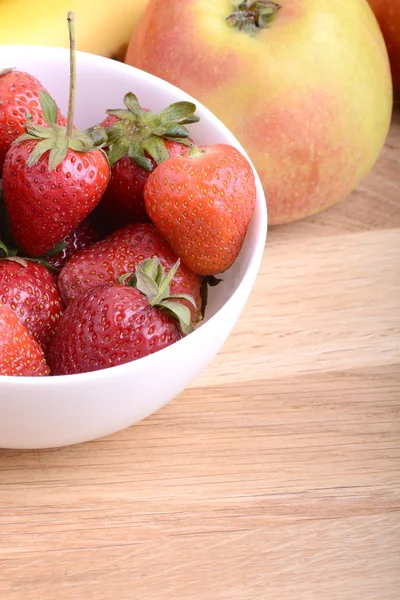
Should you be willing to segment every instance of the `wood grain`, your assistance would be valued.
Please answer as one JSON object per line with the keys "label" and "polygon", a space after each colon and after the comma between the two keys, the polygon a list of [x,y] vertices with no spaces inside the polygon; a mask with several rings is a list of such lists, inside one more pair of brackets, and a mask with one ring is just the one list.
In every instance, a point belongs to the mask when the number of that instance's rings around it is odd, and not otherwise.
{"label": "wood grain", "polygon": [[24,452],[0,451],[0,600],[161,600],[400,600],[400,113],[396,111],[389,139],[373,172],[345,202],[317,216],[271,231],[260,274],[246,309],[226,345],[206,371],[175,402],[137,426],[96,442],[54,451]]}

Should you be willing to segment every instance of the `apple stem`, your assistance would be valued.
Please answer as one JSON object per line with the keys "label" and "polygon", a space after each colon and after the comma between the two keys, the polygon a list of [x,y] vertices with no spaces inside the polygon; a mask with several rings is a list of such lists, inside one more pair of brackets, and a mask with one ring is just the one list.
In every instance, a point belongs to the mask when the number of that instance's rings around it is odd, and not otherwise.
{"label": "apple stem", "polygon": [[72,136],[75,102],[76,76],[76,66],[75,43],[75,16],[73,12],[69,11],[67,17],[69,33],[70,61],[70,84],[69,97],[68,112],[66,133],[68,138]]}
{"label": "apple stem", "polygon": [[240,31],[243,31],[253,36],[261,29],[264,29],[269,27],[277,12],[282,7],[273,0],[258,0],[253,2],[250,0],[245,0],[238,5],[236,10],[226,18],[226,20],[230,26],[234,27]]}

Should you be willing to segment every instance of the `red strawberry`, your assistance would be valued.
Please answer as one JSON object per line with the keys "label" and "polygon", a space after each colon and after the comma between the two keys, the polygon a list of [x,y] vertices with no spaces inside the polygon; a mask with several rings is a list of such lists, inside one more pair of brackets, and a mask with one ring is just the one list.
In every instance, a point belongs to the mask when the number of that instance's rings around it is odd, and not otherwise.
{"label": "red strawberry", "polygon": [[[137,223],[125,227],[112,234],[102,241],[75,254],[61,271],[58,278],[58,283],[62,297],[66,305],[75,300],[92,287],[109,282],[116,282],[124,273],[134,272],[137,264],[140,264],[143,260],[157,256],[165,270],[170,270],[178,258],[152,224],[148,223],[141,224]],[[173,294],[185,293],[191,295],[196,302],[197,310],[192,309],[192,318],[194,322],[199,320],[201,304],[200,290],[201,286],[201,279],[181,263],[171,283],[171,290]]]}
{"label": "red strawberry", "polygon": [[236,259],[241,248],[255,207],[256,195],[255,179],[250,165],[244,156],[233,147],[223,144],[205,147],[193,148],[187,156],[171,158],[159,165],[150,175],[144,190],[146,209],[151,219],[179,257],[193,271],[202,275],[212,275],[223,272],[231,266]]}
{"label": "red strawberry", "polygon": [[48,375],[49,371],[44,358],[43,352],[38,344],[29,334],[27,330],[18,319],[10,308],[0,302],[0,375],[17,376],[39,376]]}
{"label": "red strawberry", "polygon": [[[41,126],[45,124],[43,113],[40,106],[40,99],[39,94],[40,90],[46,91],[42,84],[34,77],[27,73],[11,69],[6,69],[0,72],[0,96],[1,100],[0,123],[0,176],[2,170],[6,154],[12,142],[24,133],[24,126],[27,120],[27,112],[31,115],[33,123]],[[58,110],[57,115],[57,121],[59,125],[65,125],[66,121],[65,117]]]}
{"label": "red strawberry", "polygon": [[30,160],[40,143],[33,139],[23,141],[11,147],[7,155],[3,171],[3,179],[4,195],[13,234],[18,246],[28,255],[39,256],[51,250],[82,222],[98,203],[107,185],[109,177],[109,167],[105,155],[99,150],[80,152],[68,149],[60,164],[53,169],[49,163],[51,159],[45,152],[34,165]]}
{"label": "red strawberry", "polygon": [[[183,330],[186,334],[192,330],[189,309],[178,302],[179,297],[169,297],[169,283],[180,262],[178,262],[165,278],[157,259],[151,259],[136,267],[134,282],[135,288],[112,283],[98,286],[89,290],[68,307],[62,318],[50,347],[49,364],[54,375],[78,373],[98,370],[132,361],[153,353],[170,345],[181,338]],[[182,331],[174,319],[178,319],[181,325]]]}
{"label": "red strawberry", "polygon": [[57,269],[61,269],[69,260],[71,257],[79,251],[99,241],[104,237],[99,224],[92,218],[88,217],[64,239],[65,247],[55,254],[48,255],[45,260]]}
{"label": "red strawberry", "polygon": [[[100,138],[96,143],[101,143],[101,129],[95,132],[73,130],[73,114],[75,87],[75,58],[71,62],[71,78],[72,82],[67,124],[66,129],[57,125],[57,108],[53,98],[40,90],[40,98],[43,114],[48,127],[40,127],[29,123],[26,127],[27,132],[16,140],[7,153],[3,171],[3,190],[12,230],[17,245],[28,255],[38,256],[48,252],[78,226],[100,201],[109,180],[110,170],[106,156],[100,149],[96,151],[94,137]],[[69,23],[72,28],[73,15],[69,13]]]}
{"label": "red strawberry", "polygon": [[17,257],[0,259],[0,301],[11,309],[32,336],[42,347],[46,351],[48,344],[52,337],[57,326],[64,307],[57,285],[56,278],[41,264]]}
{"label": "red strawberry", "polygon": [[171,156],[176,156],[186,152],[190,144],[189,133],[184,124],[198,122],[198,118],[194,113],[196,109],[194,103],[180,102],[170,106],[158,114],[142,108],[133,93],[127,93],[124,99],[126,110],[111,110],[109,116],[102,122],[101,127],[106,128],[110,145],[108,154],[112,169],[110,182],[104,195],[99,204],[99,213],[104,222],[110,227],[110,231],[129,223],[149,220],[144,206],[143,189],[150,172],[161,162]]}

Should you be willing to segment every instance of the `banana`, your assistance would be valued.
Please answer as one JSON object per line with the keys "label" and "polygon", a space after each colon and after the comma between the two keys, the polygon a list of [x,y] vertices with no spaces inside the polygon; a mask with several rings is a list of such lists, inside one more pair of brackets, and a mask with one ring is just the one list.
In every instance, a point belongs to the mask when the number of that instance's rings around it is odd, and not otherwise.
{"label": "banana", "polygon": [[75,11],[77,49],[95,54],[122,59],[132,31],[148,0],[4,0],[0,0],[0,44],[20,44],[68,47],[68,41],[67,14],[69,10]]}

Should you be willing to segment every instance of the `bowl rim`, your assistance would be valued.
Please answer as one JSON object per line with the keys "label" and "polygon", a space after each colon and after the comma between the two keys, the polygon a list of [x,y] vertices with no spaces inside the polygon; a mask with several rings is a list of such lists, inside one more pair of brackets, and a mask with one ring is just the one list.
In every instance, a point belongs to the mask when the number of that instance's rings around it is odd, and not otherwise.
{"label": "bowl rim", "polygon": [[[79,57],[83,57],[84,61],[95,63],[99,67],[112,63],[116,70],[125,73],[134,71],[145,81],[150,81],[181,96],[183,100],[195,103],[197,108],[208,121],[214,122],[230,141],[226,142],[237,148],[248,160],[255,176],[256,190],[256,209],[259,213],[257,222],[256,243],[251,251],[249,262],[239,284],[222,307],[188,336],[182,338],[173,344],[154,353],[133,361],[95,371],[73,374],[41,377],[29,376],[16,377],[0,375],[0,387],[9,386],[22,388],[26,386],[57,386],[61,384],[73,385],[92,380],[117,376],[128,370],[134,375],[134,371],[141,368],[145,360],[148,364],[157,356],[168,351],[179,344],[184,352],[184,345],[192,343],[193,337],[201,331],[205,334],[212,331],[216,317],[228,312],[229,308],[247,287],[251,288],[260,266],[267,236],[268,224],[267,206],[263,189],[259,176],[249,156],[235,136],[214,113],[198,100],[178,87],[158,77],[140,69],[113,59],[81,51],[76,51],[77,62],[79,66]],[[70,54],[67,48],[48,46],[16,44],[0,44],[0,53],[8,49],[12,51],[17,49],[26,51],[31,56],[51,53],[53,58],[55,53],[65,57]],[[247,298],[246,291],[244,295]]]}

